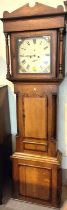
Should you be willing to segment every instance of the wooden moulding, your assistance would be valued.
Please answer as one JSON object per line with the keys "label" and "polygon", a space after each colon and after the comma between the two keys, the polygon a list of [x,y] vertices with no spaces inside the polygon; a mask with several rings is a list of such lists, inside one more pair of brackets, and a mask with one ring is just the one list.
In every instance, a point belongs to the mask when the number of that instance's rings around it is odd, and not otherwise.
{"label": "wooden moulding", "polygon": [[11,159],[14,159],[15,158],[19,160],[25,159],[26,160],[32,160],[32,161],[36,160],[37,162],[37,160],[41,162],[42,161],[44,161],[44,163],[47,163],[48,160],[48,164],[49,162],[52,166],[54,164],[58,166],[59,167],[61,163],[61,158],[62,156],[60,151],[58,149],[56,156],[57,157],[53,157],[46,155],[48,156],[44,155],[40,156],[42,155],[38,155],[26,153],[22,152],[24,153],[16,152],[11,156]]}
{"label": "wooden moulding", "polygon": [[62,6],[57,6],[59,7],[55,8],[45,5],[38,3],[36,3],[34,7],[30,7],[28,4],[18,9],[13,12],[9,13],[10,12],[5,11],[3,15],[3,19],[1,19],[4,23],[4,32],[23,31],[34,30],[39,30],[43,29],[64,27],[64,23],[65,15],[64,10]]}
{"label": "wooden moulding", "polygon": [[9,32],[7,33],[11,32],[26,31],[42,30],[51,29],[57,28],[64,27],[64,17],[59,17],[60,16],[56,17],[51,17],[51,18],[49,17],[45,19],[46,18],[32,19],[31,17],[31,20],[21,20],[15,21],[17,20],[13,21],[5,21],[4,24],[4,32]]}

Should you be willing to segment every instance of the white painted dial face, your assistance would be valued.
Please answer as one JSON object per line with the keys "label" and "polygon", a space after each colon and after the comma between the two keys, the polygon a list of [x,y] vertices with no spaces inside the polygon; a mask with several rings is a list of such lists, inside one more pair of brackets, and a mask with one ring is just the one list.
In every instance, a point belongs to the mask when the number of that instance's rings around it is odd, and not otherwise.
{"label": "white painted dial face", "polygon": [[17,57],[18,61],[18,73],[46,73],[46,74],[50,73],[50,52],[51,48],[50,50],[51,37],[49,36],[45,36],[41,37],[37,37],[29,38],[22,39],[24,38],[18,38],[17,41],[17,47],[18,49],[17,53],[19,54],[17,54],[18,58]]}

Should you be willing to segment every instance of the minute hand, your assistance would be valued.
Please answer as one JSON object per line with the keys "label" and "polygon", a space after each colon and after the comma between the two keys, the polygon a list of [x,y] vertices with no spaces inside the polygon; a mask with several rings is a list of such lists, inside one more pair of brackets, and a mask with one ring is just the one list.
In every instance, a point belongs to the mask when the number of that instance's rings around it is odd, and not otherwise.
{"label": "minute hand", "polygon": [[36,55],[20,55],[20,57],[31,57],[29,58],[33,57],[36,57]]}

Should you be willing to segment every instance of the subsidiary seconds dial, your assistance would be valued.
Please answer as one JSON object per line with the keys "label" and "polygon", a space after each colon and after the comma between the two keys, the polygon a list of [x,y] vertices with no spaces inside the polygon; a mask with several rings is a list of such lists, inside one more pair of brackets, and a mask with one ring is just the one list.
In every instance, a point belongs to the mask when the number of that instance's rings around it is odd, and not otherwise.
{"label": "subsidiary seconds dial", "polygon": [[50,73],[50,45],[51,37],[49,36],[44,36],[42,37],[38,37],[28,38],[22,39],[24,38],[18,38],[17,41],[17,48],[18,48],[17,52],[17,56],[18,66],[17,64],[18,69],[18,73],[48,73],[46,74]]}

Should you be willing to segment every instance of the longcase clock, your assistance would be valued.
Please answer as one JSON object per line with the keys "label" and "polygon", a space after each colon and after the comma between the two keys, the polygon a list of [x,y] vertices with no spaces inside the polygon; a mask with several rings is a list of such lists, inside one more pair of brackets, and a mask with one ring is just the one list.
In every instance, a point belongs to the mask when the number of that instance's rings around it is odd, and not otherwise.
{"label": "longcase clock", "polygon": [[37,202],[44,203],[54,206],[58,206],[60,202],[61,188],[61,152],[57,148],[57,103],[58,85],[62,82],[64,75],[64,65],[65,33],[66,13],[61,5],[56,8],[53,8],[42,4],[36,3],[34,7],[30,7],[28,4],[22,7],[11,13],[7,12],[4,12],[3,19],[3,23],[6,42],[6,50],[7,72],[7,79],[13,82],[14,86],[14,91],[16,95],[17,122],[16,148],[16,152],[11,156],[12,162],[12,168],[14,192],[15,192],[17,196],[21,196],[23,198],[32,200]]}

